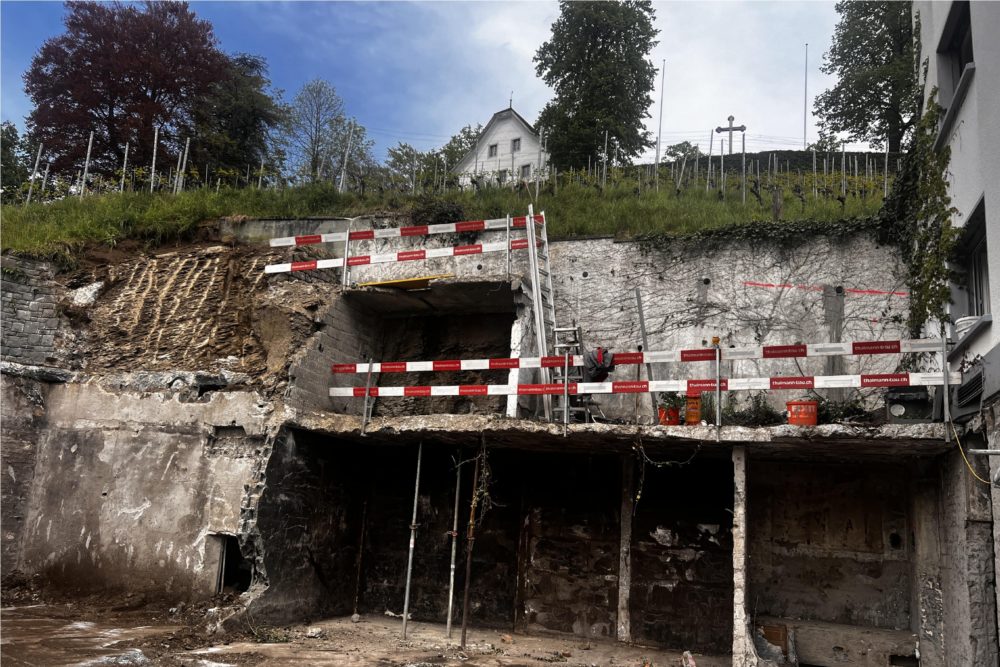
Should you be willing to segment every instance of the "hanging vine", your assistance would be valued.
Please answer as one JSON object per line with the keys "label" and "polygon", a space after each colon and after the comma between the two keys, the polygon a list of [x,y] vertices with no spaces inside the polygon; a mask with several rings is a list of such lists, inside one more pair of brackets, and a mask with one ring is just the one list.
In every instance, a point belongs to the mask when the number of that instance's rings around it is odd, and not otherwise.
{"label": "hanging vine", "polygon": [[890,194],[880,214],[881,232],[886,239],[899,247],[908,270],[909,302],[908,328],[911,336],[919,337],[928,320],[946,321],[946,307],[950,299],[950,272],[947,264],[954,254],[959,235],[951,220],[959,212],[951,204],[947,181],[950,147],[946,146],[939,150],[934,149],[943,110],[936,101],[937,93],[936,87],[931,93],[925,110],[916,127]]}

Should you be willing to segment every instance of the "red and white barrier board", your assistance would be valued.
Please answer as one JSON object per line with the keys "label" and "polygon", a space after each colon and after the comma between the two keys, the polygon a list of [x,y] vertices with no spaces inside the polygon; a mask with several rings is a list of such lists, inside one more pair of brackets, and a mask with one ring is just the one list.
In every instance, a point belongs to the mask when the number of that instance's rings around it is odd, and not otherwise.
{"label": "red and white barrier board", "polygon": [[[800,376],[721,379],[721,391],[762,390],[795,390],[833,388],[875,388],[943,385],[942,373],[897,373],[885,374],[823,376]],[[390,387],[370,387],[367,395],[377,397],[559,395],[565,391],[563,383],[543,384],[487,385],[396,386]],[[672,392],[696,393],[716,390],[715,379],[694,379],[689,380],[608,382],[600,383],[569,383],[568,394],[616,394]],[[334,387],[329,389],[330,397],[365,397],[365,387]],[[961,384],[961,373],[949,373],[949,384]]]}
{"label": "red and white barrier board", "polygon": [[[506,251],[506,241],[498,242],[404,251],[371,255],[353,255],[348,257],[348,266],[353,266],[410,261],[447,257],[472,255]],[[342,267],[344,263],[343,258],[331,258],[269,265],[265,266],[265,273],[276,273],[338,268]],[[528,247],[528,239],[515,239],[510,241],[510,250],[522,250]]]}
{"label": "red and white barrier board", "polygon": [[[466,221],[441,224],[378,229],[356,230],[348,232],[342,232],[274,238],[270,239],[270,247],[298,246],[345,241],[349,239],[353,241],[422,236],[451,233],[486,231],[499,231],[507,229],[507,217],[498,219]],[[510,217],[510,228],[522,228],[526,226],[527,216]],[[534,215],[535,223],[544,223],[543,215]]]}
{"label": "red and white barrier board", "polygon": [[[890,354],[921,352],[939,352],[941,348],[940,339],[915,339],[911,340],[865,341],[855,342],[725,348],[721,349],[723,361],[758,359]],[[556,368],[565,366],[565,359],[560,356],[400,362],[378,362],[371,364],[373,373],[395,373],[437,371],[494,370],[525,368]],[[695,348],[697,349],[641,352],[614,352],[615,365],[628,365],[649,363],[715,361],[715,348]],[[334,364],[331,369],[334,374],[355,373],[368,373],[369,364]],[[584,364],[582,355],[572,355],[569,366],[578,367]]]}

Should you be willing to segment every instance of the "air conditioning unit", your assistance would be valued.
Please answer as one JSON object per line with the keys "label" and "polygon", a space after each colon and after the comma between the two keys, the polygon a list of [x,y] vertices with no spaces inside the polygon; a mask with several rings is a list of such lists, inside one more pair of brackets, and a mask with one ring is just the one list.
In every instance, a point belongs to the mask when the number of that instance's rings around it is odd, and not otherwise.
{"label": "air conditioning unit", "polygon": [[986,404],[1000,396],[1000,346],[994,346],[989,352],[980,359],[969,369],[964,372],[962,384],[951,388],[950,394],[952,418],[958,421],[964,421],[980,411],[980,406]]}

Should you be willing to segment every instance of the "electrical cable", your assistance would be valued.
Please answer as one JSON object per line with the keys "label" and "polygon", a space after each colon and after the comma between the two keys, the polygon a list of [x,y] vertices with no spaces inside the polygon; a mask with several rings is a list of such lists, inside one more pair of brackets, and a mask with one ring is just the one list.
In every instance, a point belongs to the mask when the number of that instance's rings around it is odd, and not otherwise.
{"label": "electrical cable", "polygon": [[970,472],[973,477],[980,482],[989,485],[992,483],[980,477],[974,469],[969,460],[963,448],[953,422],[949,422],[950,425],[955,438],[956,443],[964,461]]}

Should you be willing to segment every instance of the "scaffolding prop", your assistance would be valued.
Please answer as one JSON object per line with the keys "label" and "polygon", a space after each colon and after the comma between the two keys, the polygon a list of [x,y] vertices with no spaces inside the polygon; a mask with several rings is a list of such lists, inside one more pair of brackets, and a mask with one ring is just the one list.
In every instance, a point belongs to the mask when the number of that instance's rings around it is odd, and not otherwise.
{"label": "scaffolding prop", "polygon": [[472,568],[472,559],[475,537],[475,523],[476,511],[479,497],[478,490],[480,466],[485,450],[485,441],[482,441],[480,452],[475,461],[467,536],[466,559],[466,571],[463,604],[461,638],[460,646],[463,650],[466,646],[469,617],[471,572]]}
{"label": "scaffolding prop", "polygon": [[406,636],[409,612],[410,593],[415,542],[418,526],[417,521],[422,453],[422,441],[418,446],[415,481],[414,498],[410,531],[407,567],[404,600],[404,604],[402,616],[402,637],[405,641]]}
{"label": "scaffolding prop", "polygon": [[458,524],[459,508],[461,473],[461,462],[457,461],[455,468],[456,472],[455,485],[455,493],[452,531],[450,532],[451,540],[451,553],[449,586],[446,630],[447,638],[451,640],[452,634],[453,606],[458,536]]}

